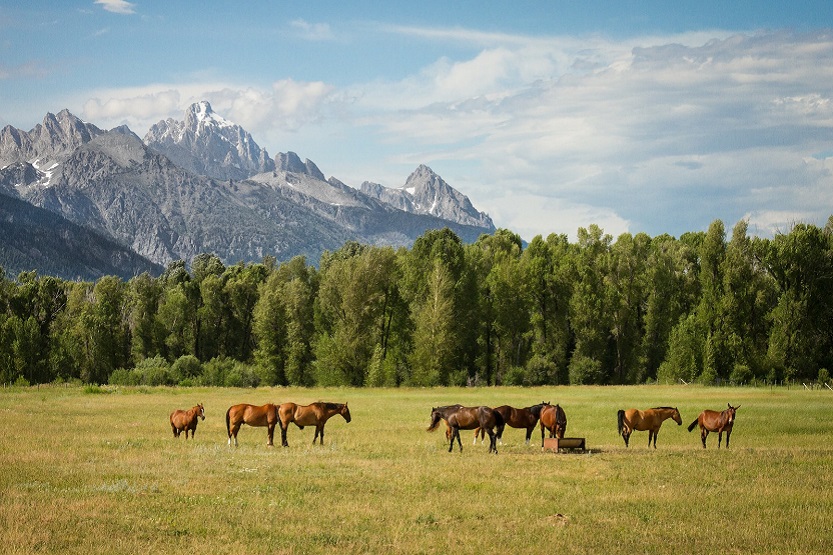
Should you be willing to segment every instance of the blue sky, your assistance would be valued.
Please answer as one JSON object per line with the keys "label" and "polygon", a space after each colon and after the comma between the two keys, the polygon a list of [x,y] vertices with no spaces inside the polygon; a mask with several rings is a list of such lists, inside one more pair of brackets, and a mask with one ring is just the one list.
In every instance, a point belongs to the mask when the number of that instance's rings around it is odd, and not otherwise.
{"label": "blue sky", "polygon": [[111,0],[0,2],[0,126],[11,125],[29,131],[48,113],[66,109],[106,130],[125,123],[140,136],[162,118],[182,119],[186,106],[207,99],[218,114],[245,127],[270,155],[291,150],[314,161],[324,173],[357,188],[366,180],[398,188],[419,164],[427,164],[503,227],[529,238],[564,232],[574,239],[577,228],[596,224],[615,237],[622,232],[675,235],[704,229],[718,217],[730,228],[743,218],[752,233],[768,236],[802,222],[824,225],[833,211],[833,2],[679,2],[633,1],[449,2],[293,2],[245,1],[160,2]]}

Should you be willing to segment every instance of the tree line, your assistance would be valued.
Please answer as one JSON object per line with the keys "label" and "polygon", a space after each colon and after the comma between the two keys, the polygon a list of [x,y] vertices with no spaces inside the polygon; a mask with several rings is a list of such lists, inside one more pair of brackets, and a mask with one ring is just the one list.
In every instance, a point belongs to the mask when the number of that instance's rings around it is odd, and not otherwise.
{"label": "tree line", "polygon": [[828,379],[833,355],[833,215],[824,228],[802,223],[770,239],[749,236],[746,221],[737,222],[729,238],[722,222],[716,219],[705,232],[657,236],[622,234],[615,240],[595,224],[578,230],[576,243],[561,235],[537,236],[526,246],[518,235],[503,228],[466,245],[449,229],[425,232],[408,250],[349,243],[322,256],[317,267],[301,256],[280,264],[273,258],[227,266],[212,254],[200,254],[191,263],[173,262],[158,278],[144,273],[126,281],[109,275],[94,282],[72,281],[25,272],[10,280],[0,268],[0,382],[30,384],[63,381],[149,385],[214,385],[381,386],[599,384],[694,381],[705,383]]}

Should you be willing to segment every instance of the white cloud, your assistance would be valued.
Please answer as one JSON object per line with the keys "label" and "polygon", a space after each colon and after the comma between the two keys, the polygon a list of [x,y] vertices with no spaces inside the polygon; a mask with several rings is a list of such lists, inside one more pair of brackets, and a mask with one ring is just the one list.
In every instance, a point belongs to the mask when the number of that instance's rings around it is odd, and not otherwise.
{"label": "white cloud", "polygon": [[297,19],[290,23],[291,27],[297,32],[300,37],[306,40],[318,41],[325,40],[331,40],[335,37],[329,24],[323,23],[310,23],[302,19]]}
{"label": "white cloud", "polygon": [[[833,182],[829,171],[811,171],[803,159],[828,149],[833,131],[833,42],[830,36],[798,36],[782,33],[731,36],[689,45],[674,41],[647,44],[594,41],[580,52],[573,42],[506,42],[497,48],[486,48],[469,60],[442,60],[399,83],[375,83],[372,92],[359,96],[361,105],[386,139],[423,156],[435,148],[434,158],[452,170],[443,176],[454,186],[454,162],[480,161],[479,189],[463,191],[475,198],[501,198],[506,188],[515,188],[521,203],[531,199],[587,217],[595,214],[617,226],[632,225],[656,234],[679,224],[704,228],[715,218],[726,219],[729,226],[748,213],[765,214],[770,202],[797,219],[819,219],[819,212],[833,213]],[[492,202],[507,220],[491,215],[506,228],[533,230],[523,210],[509,211]],[[539,232],[546,235],[545,218],[537,218]],[[760,194],[762,187],[769,187],[769,196]],[[528,204],[533,213],[541,205]]]}
{"label": "white cloud", "polygon": [[131,2],[127,2],[126,0],[95,0],[94,3],[102,6],[107,11],[114,13],[130,15],[135,13],[135,4]]}

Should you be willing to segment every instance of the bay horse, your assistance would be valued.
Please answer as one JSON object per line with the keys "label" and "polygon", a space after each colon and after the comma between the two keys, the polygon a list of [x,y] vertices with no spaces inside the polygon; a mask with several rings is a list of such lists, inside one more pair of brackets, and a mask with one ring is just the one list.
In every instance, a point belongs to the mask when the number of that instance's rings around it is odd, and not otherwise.
{"label": "bay horse", "polygon": [[729,449],[729,441],[736,415],[736,411],[741,405],[735,407],[727,403],[728,408],[720,412],[709,410],[705,410],[689,425],[688,430],[690,432],[699,424],[701,431],[701,438],[704,450],[706,447],[706,438],[710,432],[718,432],[718,450],[720,447],[723,432],[726,431],[726,448]]}
{"label": "bay horse", "polygon": [[169,418],[174,437],[177,439],[184,430],[187,441],[189,429],[191,432],[191,438],[193,439],[199,418],[205,419],[203,403],[201,403],[187,410],[176,409],[171,413]]}
{"label": "bay horse", "polygon": [[478,428],[484,429],[489,434],[490,440],[489,453],[497,453],[495,428],[504,426],[504,419],[498,412],[487,406],[469,407],[464,407],[459,405],[432,408],[430,424],[427,431],[434,431],[439,425],[440,420],[445,420],[451,430],[449,452],[453,451],[455,437],[462,453],[462,445],[460,437],[460,430],[472,430]]}
{"label": "bay horse", "polygon": [[238,444],[237,435],[242,424],[247,424],[254,427],[267,427],[267,446],[273,446],[273,442],[274,430],[279,421],[278,412],[278,407],[274,404],[268,403],[261,406],[257,406],[249,404],[239,404],[231,406],[226,413],[226,421],[228,436],[228,444],[231,445],[233,439],[235,448]]}
{"label": "bay horse", "polygon": [[[529,445],[532,434],[539,420],[543,407],[551,405],[547,402],[543,402],[532,406],[523,408],[517,408],[507,405],[496,407],[493,410],[497,411],[503,417],[504,425],[497,428],[496,433],[497,442],[502,445],[502,436],[506,425],[515,428],[526,428],[526,433],[525,444]],[[474,439],[475,444],[477,440],[479,434],[482,442],[485,437],[485,431],[479,428],[475,430]]]}
{"label": "bay horse", "polygon": [[562,440],[566,431],[567,423],[566,415],[563,409],[559,404],[553,405],[546,404],[542,409],[540,413],[540,422],[542,441],[542,450],[544,445],[544,431],[548,429],[550,433],[549,438],[556,437]]}
{"label": "bay horse", "polygon": [[631,434],[634,430],[639,431],[648,431],[648,447],[650,447],[652,442],[655,449],[657,436],[661,426],[664,421],[669,418],[673,419],[678,425],[682,424],[681,415],[676,407],[656,407],[646,410],[630,409],[618,411],[618,432],[623,438],[627,448],[629,445],[629,439]]}
{"label": "bay horse", "polygon": [[309,405],[299,405],[289,402],[279,405],[279,415],[281,428],[282,446],[288,446],[287,437],[287,430],[290,423],[294,423],[300,430],[307,426],[316,425],[316,430],[312,443],[314,444],[320,436],[320,444],[323,445],[324,433],[324,426],[328,419],[337,414],[341,415],[347,423],[351,422],[351,416],[347,403],[316,402]]}

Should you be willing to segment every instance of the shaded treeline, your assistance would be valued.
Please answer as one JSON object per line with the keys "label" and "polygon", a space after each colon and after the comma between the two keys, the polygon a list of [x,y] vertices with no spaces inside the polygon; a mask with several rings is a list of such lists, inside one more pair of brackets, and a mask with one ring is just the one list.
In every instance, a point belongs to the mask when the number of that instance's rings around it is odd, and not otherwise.
{"label": "shaded treeline", "polygon": [[722,221],[714,221],[707,231],[672,237],[622,234],[615,241],[596,226],[579,229],[575,244],[562,235],[538,236],[524,247],[518,235],[504,229],[466,245],[450,229],[426,232],[409,250],[349,243],[323,255],[317,268],[300,257],[281,264],[267,257],[261,263],[226,266],[214,255],[199,255],[190,266],[173,262],[158,279],[144,273],[127,281],[105,276],[94,283],[68,281],[25,272],[13,280],[0,274],[0,382],[40,383],[58,380],[132,384],[423,386],[457,384],[602,384],[659,381],[729,381],[815,379],[833,364],[833,216],[824,228],[803,224],[771,239],[749,237],[745,221],[738,222],[728,239]]}

